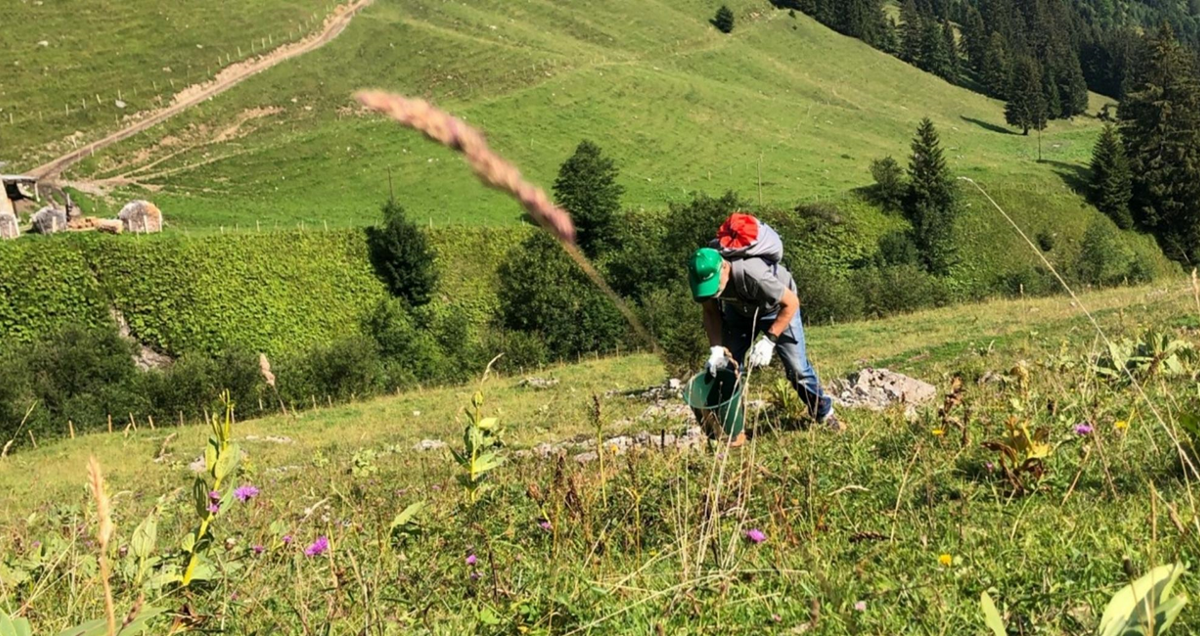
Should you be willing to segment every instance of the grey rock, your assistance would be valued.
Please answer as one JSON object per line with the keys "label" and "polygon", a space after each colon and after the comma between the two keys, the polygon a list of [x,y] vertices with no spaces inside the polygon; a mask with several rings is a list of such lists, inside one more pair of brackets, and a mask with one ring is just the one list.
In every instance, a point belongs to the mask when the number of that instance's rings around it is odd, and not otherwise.
{"label": "grey rock", "polygon": [[66,230],[68,227],[67,213],[63,210],[48,206],[42,208],[32,215],[31,219],[33,231],[42,234],[50,234]]}
{"label": "grey rock", "polygon": [[557,378],[549,378],[529,377],[520,381],[517,386],[519,387],[537,389],[547,389],[555,386],[561,381]]}
{"label": "grey rock", "polygon": [[876,411],[880,411],[896,405],[902,405],[909,417],[916,415],[916,407],[929,403],[936,398],[937,390],[934,385],[887,369],[865,368],[844,378],[830,382],[827,392],[837,406],[852,408],[865,408]]}
{"label": "grey rock", "polygon": [[447,447],[447,443],[443,441],[434,439],[424,439],[413,446],[413,449],[420,452],[424,452],[441,449]]}

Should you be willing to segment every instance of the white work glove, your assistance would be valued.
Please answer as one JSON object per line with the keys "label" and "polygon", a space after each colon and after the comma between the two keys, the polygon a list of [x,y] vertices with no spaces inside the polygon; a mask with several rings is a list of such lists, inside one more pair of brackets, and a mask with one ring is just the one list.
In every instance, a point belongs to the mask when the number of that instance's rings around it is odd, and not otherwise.
{"label": "white work glove", "polygon": [[764,367],[770,364],[776,344],[764,336],[755,344],[748,357],[747,361],[750,368]]}
{"label": "white work glove", "polygon": [[709,376],[715,376],[719,370],[727,368],[729,364],[729,357],[725,348],[720,346],[711,347],[711,352],[710,357],[705,365],[705,370]]}

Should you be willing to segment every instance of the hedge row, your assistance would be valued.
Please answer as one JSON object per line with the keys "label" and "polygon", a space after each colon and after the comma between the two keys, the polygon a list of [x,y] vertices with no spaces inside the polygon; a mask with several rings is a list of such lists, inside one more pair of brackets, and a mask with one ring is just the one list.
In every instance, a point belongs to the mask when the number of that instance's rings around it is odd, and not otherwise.
{"label": "hedge row", "polygon": [[[33,342],[38,334],[53,332],[70,325],[98,326],[111,324],[110,307],[122,312],[136,340],[174,356],[241,350],[280,356],[323,346],[360,334],[361,321],[387,294],[368,261],[365,234],[359,230],[347,230],[225,234],[191,237],[174,234],[117,237],[93,234],[76,234],[26,238],[0,245],[0,326],[6,335],[3,347]],[[496,271],[506,250],[528,231],[523,228],[455,228],[430,231],[442,277],[437,294],[429,308],[435,325],[453,320],[475,339],[496,312]]]}

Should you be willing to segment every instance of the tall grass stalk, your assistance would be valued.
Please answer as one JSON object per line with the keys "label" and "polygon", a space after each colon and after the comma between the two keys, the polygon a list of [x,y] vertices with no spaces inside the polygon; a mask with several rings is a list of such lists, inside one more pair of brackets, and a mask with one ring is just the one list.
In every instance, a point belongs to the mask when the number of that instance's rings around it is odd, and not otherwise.
{"label": "tall grass stalk", "polygon": [[113,636],[116,632],[115,610],[110,579],[111,575],[108,557],[108,547],[114,528],[111,516],[110,504],[99,463],[94,456],[89,458],[87,467],[91,492],[96,503],[98,520],[97,541],[99,548],[99,564],[100,574],[105,600],[105,612],[107,624],[107,636]]}

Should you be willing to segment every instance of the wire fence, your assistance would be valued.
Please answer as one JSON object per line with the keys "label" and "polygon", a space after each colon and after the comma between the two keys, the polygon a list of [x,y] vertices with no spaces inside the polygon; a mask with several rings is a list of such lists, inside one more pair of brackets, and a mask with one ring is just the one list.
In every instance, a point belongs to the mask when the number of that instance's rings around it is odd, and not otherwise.
{"label": "wire fence", "polygon": [[[252,39],[244,44],[225,44],[223,48],[195,56],[182,70],[182,78],[168,77],[162,80],[150,79],[148,84],[129,83],[118,86],[106,93],[93,92],[62,97],[61,108],[25,110],[17,103],[0,106],[0,126],[14,127],[50,123],[64,128],[83,123],[92,123],[99,117],[113,116],[115,123],[143,111],[168,105],[177,94],[189,87],[211,81],[221,72],[231,66],[254,59],[285,45],[300,41],[321,32],[327,19],[333,16],[337,4],[329,3],[323,13],[312,13],[303,21],[289,25],[287,31],[272,32]],[[81,142],[75,135],[70,138],[76,149]]]}

